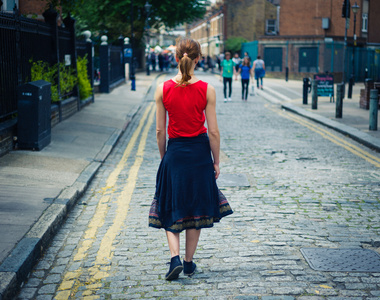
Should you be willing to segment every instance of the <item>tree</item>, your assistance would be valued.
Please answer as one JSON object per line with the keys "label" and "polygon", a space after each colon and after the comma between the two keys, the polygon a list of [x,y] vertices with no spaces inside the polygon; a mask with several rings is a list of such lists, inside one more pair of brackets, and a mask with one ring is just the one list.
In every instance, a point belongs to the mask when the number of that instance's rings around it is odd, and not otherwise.
{"label": "tree", "polygon": [[247,41],[245,38],[241,37],[232,37],[228,39],[227,39],[225,43],[225,50],[234,53],[239,52],[241,51],[242,43],[248,42]]}
{"label": "tree", "polygon": [[[111,42],[115,40],[120,36],[131,36],[130,12],[131,8],[131,0],[93,0],[89,1],[77,0],[53,0],[58,1],[67,2],[72,10],[71,14],[76,18],[78,31],[89,30],[96,36],[106,34]],[[157,27],[163,24],[170,28],[186,22],[190,22],[203,16],[205,12],[205,1],[201,0],[148,0],[151,5],[148,22],[150,27]],[[137,44],[142,40],[146,23],[147,13],[144,7],[147,0],[133,0],[134,35]],[[67,11],[62,6],[63,12]]]}

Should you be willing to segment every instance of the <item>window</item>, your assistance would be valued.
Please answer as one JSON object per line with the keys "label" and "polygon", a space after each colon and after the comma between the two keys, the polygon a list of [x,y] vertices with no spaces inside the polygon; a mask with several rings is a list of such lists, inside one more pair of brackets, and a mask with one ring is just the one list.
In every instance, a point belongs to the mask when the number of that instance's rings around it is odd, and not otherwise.
{"label": "window", "polygon": [[362,16],[362,32],[368,32],[368,15],[367,13],[363,13]]}
{"label": "window", "polygon": [[276,20],[274,19],[270,19],[266,20],[266,34],[273,35],[277,34],[276,33]]}
{"label": "window", "polygon": [[2,10],[5,11],[12,12],[15,5],[15,3],[18,7],[18,0],[5,0],[5,1],[3,0]]}
{"label": "window", "polygon": [[363,14],[362,17],[362,30],[363,32],[367,32],[368,30],[368,14]]}

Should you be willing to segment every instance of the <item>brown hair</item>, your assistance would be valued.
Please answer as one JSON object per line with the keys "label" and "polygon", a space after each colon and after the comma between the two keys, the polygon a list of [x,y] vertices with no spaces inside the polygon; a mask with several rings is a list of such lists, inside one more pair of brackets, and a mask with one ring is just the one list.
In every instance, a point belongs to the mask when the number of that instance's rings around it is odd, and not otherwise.
{"label": "brown hair", "polygon": [[200,57],[202,55],[201,50],[200,43],[192,39],[179,37],[176,42],[176,56],[179,61],[178,66],[181,72],[182,76],[181,81],[176,85],[178,86],[189,85],[188,81],[191,79],[190,72],[192,68],[193,64],[193,60]]}
{"label": "brown hair", "polygon": [[242,65],[245,66],[246,66],[250,67],[251,65],[251,63],[249,57],[244,57]]}

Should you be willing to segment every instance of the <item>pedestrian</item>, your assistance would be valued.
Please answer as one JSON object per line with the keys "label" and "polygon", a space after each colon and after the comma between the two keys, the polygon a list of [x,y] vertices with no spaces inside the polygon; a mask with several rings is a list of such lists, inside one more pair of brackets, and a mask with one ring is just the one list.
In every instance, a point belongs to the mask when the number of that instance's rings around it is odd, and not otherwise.
{"label": "pedestrian", "polygon": [[242,61],[241,58],[240,58],[238,53],[235,53],[233,58],[232,59],[233,63],[234,61],[235,67],[235,80],[237,80],[238,70],[239,72],[239,67]]}
{"label": "pedestrian", "polygon": [[251,57],[249,56],[248,52],[244,52],[244,57],[242,58],[248,57],[251,62]]}
{"label": "pedestrian", "polygon": [[[166,280],[176,280],[183,269],[185,275],[191,276],[195,271],[196,265],[193,261],[193,256],[197,247],[201,229],[211,227],[223,217],[233,213],[226,199],[215,183],[220,173],[219,164],[220,136],[216,116],[216,96],[214,87],[194,76],[194,69],[202,55],[200,45],[196,40],[182,38],[177,40],[176,57],[179,69],[178,74],[173,78],[159,85],[155,93],[156,107],[156,135],[161,161],[157,174],[155,195],[149,213],[149,226],[165,229],[171,256],[170,267],[165,277]],[[186,245],[183,265],[180,259],[180,233],[186,229]],[[166,147],[166,114],[169,119],[168,130],[169,139]],[[207,119],[207,128],[203,125]]]}
{"label": "pedestrian", "polygon": [[243,63],[240,65],[239,69],[238,74],[241,74],[242,92],[242,100],[243,100],[247,101],[248,93],[249,81],[252,74],[252,69],[250,61],[248,57],[246,57],[243,59]]}
{"label": "pedestrian", "polygon": [[[224,95],[224,102],[231,101],[232,87],[232,79],[235,72],[234,63],[231,59],[231,55],[230,52],[226,52],[225,55],[225,59],[222,61],[221,66],[221,76],[223,77]],[[228,99],[227,96],[227,83],[229,87]]]}
{"label": "pedestrian", "polygon": [[161,72],[165,71],[164,70],[164,56],[162,52],[160,52],[158,56],[158,63],[160,71]]}
{"label": "pedestrian", "polygon": [[156,56],[154,50],[151,54],[151,60],[152,70],[155,71],[156,69]]}
{"label": "pedestrian", "polygon": [[[263,78],[265,75],[265,64],[263,60],[262,61],[261,56],[257,56],[257,58],[253,63],[253,67],[255,75],[255,79],[257,80],[257,88],[263,90]],[[260,85],[259,83],[260,80]]]}

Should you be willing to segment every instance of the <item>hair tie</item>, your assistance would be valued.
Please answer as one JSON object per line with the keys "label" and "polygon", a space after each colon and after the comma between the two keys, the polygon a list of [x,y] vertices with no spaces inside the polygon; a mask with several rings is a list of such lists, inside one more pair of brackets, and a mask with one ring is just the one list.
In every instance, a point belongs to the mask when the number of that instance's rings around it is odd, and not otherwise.
{"label": "hair tie", "polygon": [[183,56],[188,56],[188,54],[186,53],[184,53]]}

